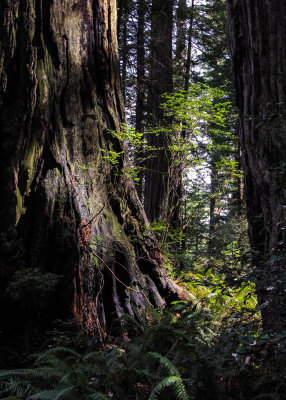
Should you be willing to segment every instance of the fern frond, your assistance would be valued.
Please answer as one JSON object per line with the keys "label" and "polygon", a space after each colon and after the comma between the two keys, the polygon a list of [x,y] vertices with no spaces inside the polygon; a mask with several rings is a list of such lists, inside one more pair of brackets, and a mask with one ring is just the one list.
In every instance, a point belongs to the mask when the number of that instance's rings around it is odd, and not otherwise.
{"label": "fern frond", "polygon": [[274,392],[270,393],[267,393],[261,394],[252,398],[252,400],[258,400],[258,399],[262,400],[262,399],[266,400],[270,400],[270,399],[274,400],[278,400],[280,399],[280,395],[277,393],[273,393]]}
{"label": "fern frond", "polygon": [[171,361],[167,358],[156,352],[148,352],[148,354],[154,358],[158,359],[161,364],[165,367],[170,374],[176,376],[180,376],[180,374],[178,370]]}
{"label": "fern frond", "polygon": [[32,395],[26,398],[28,399],[25,400],[58,400],[66,398],[70,400],[70,397],[65,397],[68,395],[73,392],[73,387],[69,387],[67,388],[63,388],[56,390],[46,390]]}
{"label": "fern frond", "polygon": [[37,382],[37,383],[57,378],[63,375],[57,371],[49,369],[36,368],[34,369],[23,369],[7,371],[2,371],[0,374],[0,380],[4,381],[4,385],[8,385],[13,386],[13,383],[18,384],[25,383],[27,386],[27,381],[31,384]]}
{"label": "fern frond", "polygon": [[[163,380],[156,385],[152,391],[148,400],[158,400],[158,397],[157,397],[162,391],[163,390],[168,387],[177,384],[181,381],[181,378],[177,376],[170,376],[163,379]],[[178,399],[181,400],[183,399],[179,397]]]}
{"label": "fern frond", "polygon": [[31,395],[27,397],[27,400],[54,400],[56,395],[57,395],[58,391],[56,390],[44,390],[46,391],[39,392],[35,394]]}
{"label": "fern frond", "polygon": [[38,356],[36,360],[36,364],[37,364],[43,361],[45,362],[50,359],[51,354],[52,355],[56,355],[57,356],[62,353],[63,354],[66,356],[67,354],[76,358],[81,358],[81,355],[76,352],[73,350],[65,347],[59,346],[57,347],[51,348],[46,351]]}
{"label": "fern frond", "polygon": [[167,369],[171,376],[165,378],[160,382],[156,385],[151,394],[150,400],[156,400],[156,397],[165,387],[173,385],[175,394],[178,400],[190,400],[186,390],[179,372],[175,366],[168,358],[163,356],[158,353],[154,352],[148,352],[151,356],[159,360],[160,363]]}
{"label": "fern frond", "polygon": [[87,397],[87,400],[110,400],[110,397],[104,394],[99,392],[96,392],[92,394]]}
{"label": "fern frond", "polygon": [[1,398],[1,400],[22,400],[18,397],[12,397],[14,396],[10,397]]}

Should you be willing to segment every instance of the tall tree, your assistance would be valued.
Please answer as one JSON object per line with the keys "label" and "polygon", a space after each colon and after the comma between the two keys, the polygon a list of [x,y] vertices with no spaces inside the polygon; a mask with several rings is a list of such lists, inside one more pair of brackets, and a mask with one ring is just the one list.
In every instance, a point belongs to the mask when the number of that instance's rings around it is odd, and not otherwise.
{"label": "tall tree", "polygon": [[279,331],[286,328],[286,310],[285,223],[285,206],[286,200],[285,177],[286,143],[285,131],[286,99],[286,80],[284,71],[286,67],[286,3],[282,0],[227,0],[227,7],[229,23],[230,43],[238,105],[240,113],[240,136],[242,151],[242,160],[245,177],[246,198],[250,240],[254,255],[253,263],[257,284],[257,293],[265,328]]}
{"label": "tall tree", "polygon": [[180,89],[184,88],[184,74],[181,73],[185,70],[186,54],[186,44],[187,22],[187,5],[186,0],[179,0],[178,2],[176,20],[177,33],[176,36],[176,47],[174,65],[174,86]]}
{"label": "tall tree", "polygon": [[187,46],[187,54],[185,66],[185,74],[184,85],[184,89],[187,90],[191,82],[190,83],[191,77],[191,65],[193,60],[192,59],[192,53],[194,38],[194,25],[195,5],[195,0],[192,0],[191,4],[188,9],[189,19],[189,24]]}
{"label": "tall tree", "polygon": [[127,69],[128,47],[128,35],[127,28],[129,12],[129,0],[118,0],[118,17],[117,22],[118,40],[120,48],[121,64],[121,83],[122,83],[121,87],[124,100],[126,102],[126,95],[127,73]]}
{"label": "tall tree", "polygon": [[[151,10],[151,27],[149,93],[148,96],[148,109],[151,117],[150,122],[153,124],[164,125],[163,112],[160,106],[162,101],[161,97],[163,93],[172,92],[172,40],[173,12],[174,0],[153,0]],[[148,144],[156,148],[156,156],[151,157],[146,163],[146,169],[144,195],[144,204],[147,216],[152,221],[166,218],[166,215],[169,211],[171,183],[170,184],[169,157],[168,151],[169,143],[168,137],[163,133],[158,135],[152,134],[147,135]]]}
{"label": "tall tree", "polygon": [[[145,81],[145,19],[146,9],[147,9],[145,0],[138,0],[137,5],[137,36],[136,51],[137,55],[136,76],[136,122],[135,127],[136,131],[141,133],[144,132],[145,99],[146,86]],[[143,172],[139,170],[138,176],[139,180],[136,186],[138,193],[139,197],[142,198]],[[138,156],[136,161],[140,168],[141,167],[142,161]]]}
{"label": "tall tree", "polygon": [[[119,130],[124,117],[120,88],[116,25],[116,0],[87,0],[72,3],[55,0],[38,1],[30,0],[0,0],[0,111],[1,141],[1,225],[1,311],[7,310],[1,321],[1,331],[5,333],[12,323],[18,331],[25,319],[34,318],[38,321],[74,315],[88,334],[103,333],[111,320],[113,311],[119,317],[124,311],[140,319],[149,305],[160,307],[177,296],[179,289],[168,277],[153,236],[146,228],[148,222],[132,182],[121,171],[127,166],[125,156],[120,157],[114,167],[101,155],[110,152],[123,152],[122,143],[108,130]],[[36,288],[31,284],[27,293],[30,302],[19,312],[23,299],[14,304],[7,289],[19,282],[19,274],[12,275],[19,270],[26,280],[30,269],[44,278],[48,272],[62,277],[55,292],[46,297],[44,308],[31,317],[32,305],[40,300],[35,297]]]}

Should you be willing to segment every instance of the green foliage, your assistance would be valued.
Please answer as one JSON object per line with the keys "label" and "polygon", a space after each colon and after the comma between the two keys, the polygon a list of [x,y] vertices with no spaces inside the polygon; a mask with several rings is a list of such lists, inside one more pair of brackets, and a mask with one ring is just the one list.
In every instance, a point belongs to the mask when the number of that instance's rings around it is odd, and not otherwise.
{"label": "green foliage", "polygon": [[[225,131],[226,121],[231,104],[227,99],[226,93],[216,88],[212,88],[206,85],[200,84],[192,84],[187,91],[181,90],[175,93],[167,93],[163,96],[164,100],[162,106],[167,122],[171,121],[164,129],[165,135],[167,132],[169,139],[169,149],[174,163],[180,163],[183,169],[192,166],[203,163],[206,158],[206,152],[213,150],[214,144],[209,137],[215,135],[225,138],[227,137],[232,138],[232,133]],[[221,146],[229,149],[228,139]]]}
{"label": "green foliage", "polygon": [[145,137],[143,133],[137,131],[130,125],[122,124],[120,131],[109,131],[109,133],[113,139],[120,142],[121,148],[123,147],[126,150],[122,151],[118,151],[107,149],[101,149],[102,155],[102,159],[110,165],[114,166],[119,165],[120,161],[122,161],[123,155],[128,155],[127,161],[121,169],[120,174],[128,178],[132,178],[134,181],[138,181],[138,173],[141,168],[141,165],[145,159],[146,155],[146,151],[154,151],[155,149],[148,145]]}
{"label": "green foliage", "polygon": [[[201,297],[197,303],[178,302],[162,314],[154,314],[142,325],[128,316],[123,316],[120,331],[124,340],[118,338],[103,346],[101,350],[80,353],[71,349],[63,347],[50,348],[38,356],[32,368],[0,372],[0,395],[29,399],[67,399],[71,400],[96,399],[134,400],[136,398],[144,400],[161,399],[167,400],[180,399],[220,400],[225,398],[241,400],[253,400],[266,393],[271,398],[283,399],[283,389],[285,385],[286,362],[285,358],[286,340],[286,331],[275,335],[262,331],[255,319],[250,317],[242,323],[240,314],[228,306],[227,316],[222,318],[218,309]],[[224,296],[221,290],[216,296]]]}
{"label": "green foliage", "polygon": [[122,154],[124,154],[124,152],[122,151],[118,152],[111,150],[101,149],[102,154],[103,152],[102,159],[104,160],[109,164],[113,165],[117,165],[118,164],[120,159],[122,158]]}
{"label": "green foliage", "polygon": [[87,398],[91,395],[95,398],[105,398],[107,397],[94,388],[105,389],[105,379],[101,379],[106,374],[105,378],[111,378],[114,371],[114,366],[120,353],[113,349],[102,352],[94,353],[89,353],[82,355],[70,349],[62,347],[51,348],[37,357],[34,369],[17,370],[7,372],[3,370],[0,374],[1,386],[3,391],[12,393],[18,396],[27,396],[26,399],[70,399],[68,400]]}
{"label": "green foliage", "polygon": [[166,357],[164,357],[159,354],[155,352],[149,352],[150,356],[151,356],[159,360],[159,361],[167,370],[171,375],[165,378],[154,387],[150,396],[150,400],[157,400],[158,398],[157,396],[167,387],[174,386],[175,392],[177,399],[182,400],[189,400],[189,397],[184,386],[182,379],[178,370],[170,360]]}
{"label": "green foliage", "polygon": [[[150,126],[145,129],[145,133],[138,132],[129,125],[123,124],[121,131],[109,131],[113,138],[119,141],[123,145],[128,147],[130,166],[124,166],[121,172],[133,177],[137,180],[137,172],[143,168],[143,163],[146,157],[156,157],[161,148],[149,146],[145,135],[160,135],[164,134],[169,140],[167,151],[168,151],[174,163],[180,163],[184,168],[194,163],[198,163],[202,162],[203,153],[207,147],[210,148],[211,143],[205,143],[206,137],[208,133],[210,124],[212,124],[212,131],[221,134],[221,128],[225,126],[226,116],[231,104],[227,100],[226,95],[223,91],[200,84],[192,84],[187,91],[181,90],[175,93],[166,93],[163,97],[163,102],[161,106],[163,108],[166,121],[163,126]],[[107,149],[101,149],[103,159],[112,165],[117,165],[121,159],[124,152]],[[180,135],[183,130],[185,135]]]}

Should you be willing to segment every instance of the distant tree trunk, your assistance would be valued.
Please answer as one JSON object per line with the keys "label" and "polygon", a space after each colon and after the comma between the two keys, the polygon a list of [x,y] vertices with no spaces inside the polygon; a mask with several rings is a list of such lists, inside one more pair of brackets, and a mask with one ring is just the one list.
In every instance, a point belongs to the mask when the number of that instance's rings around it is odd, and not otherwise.
{"label": "distant tree trunk", "polygon": [[[137,132],[143,133],[144,129],[144,119],[145,97],[146,84],[145,83],[145,46],[144,48],[145,40],[145,22],[146,4],[145,0],[138,0],[137,7],[137,16],[138,20],[137,35],[137,74],[136,97],[136,124],[135,128]],[[138,176],[140,181],[136,183],[137,191],[140,199],[142,198],[143,182],[143,173],[140,169],[142,166],[142,154],[135,161],[139,168]]]}
{"label": "distant tree trunk", "polygon": [[[191,6],[187,9],[187,4],[185,0],[180,0],[178,6],[177,38],[176,49],[176,59],[179,69],[178,74],[182,75],[178,82],[179,89],[183,89],[188,92],[190,81],[193,34],[194,12],[194,0],[192,0]],[[182,230],[182,224],[183,220],[182,213],[183,185],[183,171],[184,155],[182,155],[182,159],[177,161],[171,169],[173,175],[173,179],[171,179],[173,189],[172,204],[171,226],[178,229]],[[184,129],[179,133],[183,139],[186,139],[186,130]],[[183,238],[180,244],[181,252],[185,245],[184,240]],[[189,26],[188,33],[186,30],[188,17],[189,19]],[[185,234],[184,229],[181,233]],[[186,44],[186,36],[187,38],[187,47]]]}
{"label": "distant tree trunk", "polygon": [[120,50],[121,58],[121,88],[123,96],[124,101],[126,101],[126,94],[127,72],[127,59],[128,55],[127,32],[128,8],[127,1],[129,0],[118,0],[118,20],[117,24],[118,38]]}
{"label": "distant tree trunk", "polygon": [[184,74],[181,73],[184,71],[186,59],[186,43],[187,7],[186,0],[179,0],[178,3],[176,25],[177,25],[176,48],[175,66],[174,77],[175,85],[174,83],[175,88],[182,89],[184,88]]}
{"label": "distant tree trunk", "polygon": [[240,112],[240,135],[242,150],[242,159],[245,181],[246,199],[250,241],[252,248],[256,253],[253,262],[256,274],[258,299],[265,328],[279,331],[286,328],[286,258],[285,247],[286,187],[285,182],[286,138],[285,134],[286,124],[286,79],[285,75],[286,63],[286,4],[284,0],[227,0],[227,6],[229,22],[230,42],[237,97],[237,102]]}
{"label": "distant tree trunk", "polygon": [[[120,87],[116,29],[116,0],[84,0],[80,2],[64,2],[60,0],[0,0],[0,60],[1,192],[0,206],[1,229],[0,242],[1,258],[0,265],[1,313],[7,309],[1,321],[1,331],[5,333],[14,320],[18,330],[27,314],[7,306],[7,300],[3,293],[16,270],[30,268],[63,276],[57,291],[49,298],[45,318],[55,319],[74,315],[88,334],[100,333],[101,337],[113,318],[125,312],[139,319],[144,317],[148,305],[160,308],[177,297],[180,290],[168,277],[153,236],[146,228],[148,222],[132,182],[129,178],[119,177],[120,170],[127,166],[125,157],[120,158],[117,166],[109,165],[102,156],[102,150],[123,151],[120,142],[111,135],[109,130],[119,130],[124,117]],[[90,246],[93,240],[94,244],[93,257]]]}
{"label": "distant tree trunk", "polygon": [[[164,126],[163,113],[161,107],[161,94],[172,91],[172,40],[173,10],[174,0],[153,0],[151,11],[151,23],[150,76],[148,100],[148,109],[151,117],[150,122],[154,125]],[[152,221],[166,219],[166,215],[169,211],[170,197],[170,188],[172,184],[169,179],[170,156],[169,153],[169,137],[163,132],[158,135],[154,134],[148,134],[147,137],[149,145],[157,149],[156,154],[146,162],[146,169],[144,195],[144,204],[147,216]]]}
{"label": "distant tree trunk", "polygon": [[209,235],[209,239],[208,248],[209,256],[215,256],[218,251],[217,244],[218,244],[217,231],[220,218],[220,191],[219,187],[220,185],[219,176],[219,172],[216,163],[216,157],[213,153],[211,163],[211,178],[210,201],[210,210]]}
{"label": "distant tree trunk", "polygon": [[[184,89],[184,85],[185,77],[182,71],[184,71],[186,62],[186,42],[187,16],[188,18],[187,5],[186,0],[179,0],[178,4],[177,13],[177,28],[176,47],[176,51],[174,63],[174,85],[176,89]],[[174,193],[173,198],[174,196],[175,201],[173,205],[171,224],[174,228],[181,228],[182,224],[182,208],[183,186],[183,173],[182,168],[183,159],[181,160],[177,160],[176,166],[173,166],[172,169],[175,176],[175,180]],[[178,133],[183,136],[186,134],[182,131]]]}
{"label": "distant tree trunk", "polygon": [[[243,177],[239,174],[238,174],[234,188],[232,192],[232,196],[231,209],[230,211],[232,215],[243,216],[244,200],[244,199]],[[234,155],[235,156],[235,160],[237,164],[237,171],[241,171],[242,170],[241,159],[241,148],[240,143],[237,143],[237,148]]]}
{"label": "distant tree trunk", "polygon": [[191,6],[189,8],[190,17],[189,18],[188,42],[187,49],[187,55],[185,67],[185,75],[184,90],[188,90],[190,84],[191,72],[192,51],[193,43],[193,34],[194,14],[195,0],[192,0]]}

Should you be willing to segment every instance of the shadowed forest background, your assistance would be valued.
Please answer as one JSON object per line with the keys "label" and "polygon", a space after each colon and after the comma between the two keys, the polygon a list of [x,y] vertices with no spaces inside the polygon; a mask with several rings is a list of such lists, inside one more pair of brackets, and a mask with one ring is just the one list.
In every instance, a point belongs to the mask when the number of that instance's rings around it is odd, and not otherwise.
{"label": "shadowed forest background", "polygon": [[0,391],[1,399],[119,399],[150,400],[163,399],[226,400],[285,399],[286,359],[285,184],[286,6],[283,0],[119,0],[0,0],[0,172],[1,178],[0,205]]}

